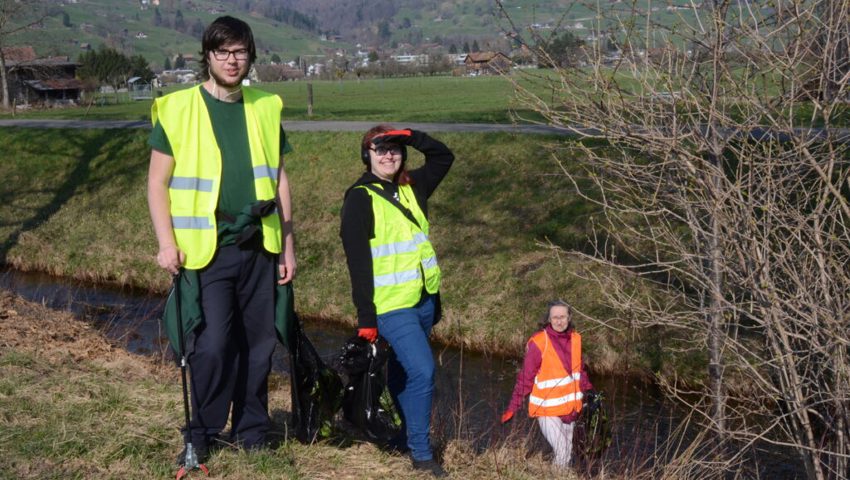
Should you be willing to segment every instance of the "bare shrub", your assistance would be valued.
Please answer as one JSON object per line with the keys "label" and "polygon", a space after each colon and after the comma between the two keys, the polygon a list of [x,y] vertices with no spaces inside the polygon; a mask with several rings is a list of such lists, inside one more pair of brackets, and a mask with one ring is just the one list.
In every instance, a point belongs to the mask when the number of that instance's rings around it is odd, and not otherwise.
{"label": "bare shrub", "polygon": [[[601,284],[609,306],[642,331],[663,332],[665,354],[687,351],[705,359],[705,376],[689,389],[670,375],[662,379],[667,392],[694,410],[701,428],[718,438],[717,448],[693,456],[705,465],[738,471],[741,460],[760,444],[796,449],[808,478],[847,478],[850,452],[850,361],[848,357],[850,317],[850,237],[848,99],[850,76],[850,5],[837,0],[738,2],[716,0],[667,9],[673,19],[662,25],[646,5],[657,7],[656,2],[612,3],[604,10],[595,3],[587,7],[596,12],[595,37],[612,39],[616,52],[597,41],[584,46],[586,68],[553,68],[549,74],[514,79],[521,101],[543,116],[548,124],[566,127],[582,139],[602,139],[594,142],[568,140],[551,151],[558,162],[580,162],[582,174],[563,168],[564,176],[586,199],[603,207],[590,252],[569,252],[604,266],[585,278]],[[507,21],[506,27],[533,47],[535,37]]]}

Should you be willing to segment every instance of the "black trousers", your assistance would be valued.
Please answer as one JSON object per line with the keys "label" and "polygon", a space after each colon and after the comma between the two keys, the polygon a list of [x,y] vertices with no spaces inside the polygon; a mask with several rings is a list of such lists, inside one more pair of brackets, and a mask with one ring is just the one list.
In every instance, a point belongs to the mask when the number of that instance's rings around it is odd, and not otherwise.
{"label": "black trousers", "polygon": [[268,377],[271,367],[271,358],[277,340],[274,325],[274,308],[276,256],[263,250],[257,241],[246,247],[232,246],[220,247],[211,263],[200,272],[201,296],[204,322],[196,331],[187,348],[191,380],[192,417],[190,422],[191,440],[193,444],[207,446],[213,437],[221,433],[232,410],[230,440],[248,448],[262,444],[270,427],[268,408]]}

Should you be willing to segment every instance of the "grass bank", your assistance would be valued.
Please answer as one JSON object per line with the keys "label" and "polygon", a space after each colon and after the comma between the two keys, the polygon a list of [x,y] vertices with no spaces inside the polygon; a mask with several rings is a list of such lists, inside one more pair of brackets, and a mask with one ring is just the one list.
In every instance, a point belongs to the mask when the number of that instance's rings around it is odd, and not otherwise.
{"label": "grass bank", "polygon": [[[149,357],[138,357],[108,343],[93,327],[62,312],[53,311],[0,290],[0,453],[0,478],[79,479],[173,478],[176,471],[174,460],[182,448],[179,427],[183,422],[182,399],[177,367],[162,364]],[[394,479],[431,478],[415,474],[405,457],[385,453],[342,432],[334,440],[305,446],[288,438],[286,426],[290,409],[287,380],[273,376],[270,395],[273,449],[252,454],[227,448],[215,452],[207,464],[213,471],[209,478],[246,479]],[[524,479],[551,478],[555,474],[539,452],[531,454],[513,442],[504,442],[476,454],[462,441],[446,440],[438,452],[452,478],[492,479],[497,478]],[[572,473],[562,478],[577,478]],[[197,471],[191,478],[199,478]]]}
{"label": "grass bank", "polygon": [[[483,351],[520,355],[527,337],[535,330],[546,301],[557,297],[573,302],[580,312],[607,317],[599,306],[600,292],[573,275],[589,266],[557,255],[540,244],[582,248],[594,213],[592,206],[578,198],[545,148],[546,137],[503,134],[435,133],[456,152],[457,163],[430,202],[434,240],[443,270],[444,321],[434,330],[438,340]],[[0,176],[6,183],[0,195],[0,262],[25,270],[38,270],[64,277],[130,286],[164,294],[170,278],[155,266],[156,247],[147,211],[145,187],[149,151],[144,130],[1,129],[0,141],[6,148],[6,160],[0,164]],[[292,180],[298,264],[295,305],[301,313],[355,325],[347,272],[338,232],[343,192],[364,168],[356,157],[358,133],[291,133],[295,152],[287,158],[287,170]],[[671,350],[660,356],[661,339],[630,330],[625,320],[608,318],[605,327],[579,315],[577,321],[585,339],[585,350],[593,372],[639,374],[680,370],[693,359],[679,358]],[[411,154],[413,165],[422,160]]]}

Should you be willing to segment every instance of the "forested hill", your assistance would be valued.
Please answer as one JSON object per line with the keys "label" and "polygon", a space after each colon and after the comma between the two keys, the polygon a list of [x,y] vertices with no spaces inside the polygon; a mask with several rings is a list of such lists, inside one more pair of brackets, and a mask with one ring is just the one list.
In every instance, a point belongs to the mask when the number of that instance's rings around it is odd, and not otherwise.
{"label": "forested hill", "polygon": [[[46,8],[48,14],[33,28],[3,39],[3,45],[32,45],[40,55],[67,55],[76,59],[83,51],[106,45],[129,55],[142,54],[154,68],[163,66],[165,58],[197,53],[200,35],[207,24],[218,15],[230,14],[247,19],[255,30],[261,62],[275,56],[290,61],[301,55],[327,54],[329,50],[378,49],[403,53],[433,53],[452,50],[463,51],[465,46],[477,43],[483,49],[507,51],[514,47],[505,37],[506,30],[526,30],[532,26],[545,35],[566,27],[580,37],[592,34],[594,15],[582,3],[571,0],[461,0],[61,0],[19,0]],[[659,12],[685,0],[650,0],[659,3]],[[601,6],[620,5],[619,0],[603,0]],[[515,24],[510,25],[505,19],[507,13]]]}

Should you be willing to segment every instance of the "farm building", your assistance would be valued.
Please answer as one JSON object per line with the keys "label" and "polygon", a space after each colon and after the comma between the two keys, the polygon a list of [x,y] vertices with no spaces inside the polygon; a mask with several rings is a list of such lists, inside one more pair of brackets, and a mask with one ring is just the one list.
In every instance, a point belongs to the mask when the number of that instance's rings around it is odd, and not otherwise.
{"label": "farm building", "polygon": [[49,105],[75,103],[79,101],[82,85],[76,78],[77,63],[72,61],[67,57],[49,57],[39,58],[31,46],[3,48],[3,55],[5,59],[5,67],[10,99],[18,105],[35,104]]}

